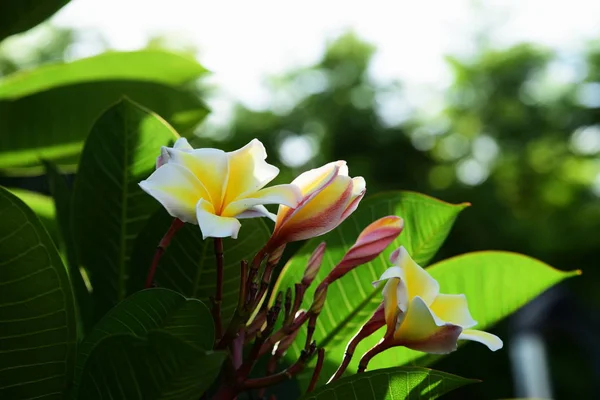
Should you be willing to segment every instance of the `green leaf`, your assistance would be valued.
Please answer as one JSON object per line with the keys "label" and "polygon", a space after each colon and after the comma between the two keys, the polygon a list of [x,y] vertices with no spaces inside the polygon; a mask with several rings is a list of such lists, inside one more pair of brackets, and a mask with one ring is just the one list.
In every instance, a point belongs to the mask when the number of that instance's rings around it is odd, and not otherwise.
{"label": "green leaf", "polygon": [[[568,277],[576,275],[579,271],[569,272],[559,271],[537,260],[520,254],[497,251],[483,251],[470,253],[445,260],[433,265],[426,270],[440,283],[440,292],[450,294],[465,294],[468,300],[469,308],[473,317],[479,324],[472,329],[486,330],[500,320],[510,315],[544,291]],[[383,368],[395,365],[413,364],[418,365],[428,365],[439,357],[399,347],[386,351],[374,358],[369,364],[369,369]],[[349,367],[349,371],[355,371],[360,355],[378,342],[384,334],[383,328],[365,340],[357,347],[355,358]],[[480,351],[489,351],[483,345]]]}
{"label": "green leaf", "polygon": [[177,133],[161,119],[154,114],[127,100],[122,100],[103,114],[93,127],[83,152],[73,194],[73,225],[79,260],[88,270],[93,289],[96,320],[113,306],[125,298],[127,281],[130,271],[129,262],[134,241],[148,219],[160,205],[139,187],[138,182],[146,178],[155,169],[155,161],[161,147],[178,139]]}
{"label": "green leaf", "polygon": [[[346,342],[356,333],[356,329],[367,321],[381,301],[379,289],[373,289],[372,284],[390,265],[388,259],[390,253],[401,245],[405,246],[412,256],[421,264],[426,264],[433,256],[448,234],[458,213],[465,208],[465,204],[453,205],[414,192],[391,192],[367,198],[361,204],[355,213],[337,229],[323,236],[310,240],[287,264],[280,275],[274,293],[292,286],[301,279],[306,263],[312,252],[320,242],[327,241],[327,247],[322,265],[314,283],[320,282],[343,256],[353,243],[361,231],[374,220],[387,215],[398,215],[404,219],[404,229],[401,235],[376,259],[355,269],[346,276],[329,287],[326,303],[319,318],[314,337],[319,346],[327,346],[326,359],[337,364],[342,359]],[[301,330],[295,342],[288,352],[289,360],[298,359],[305,340],[305,330]],[[307,309],[310,305],[316,284],[314,284],[304,297],[303,308]]]}
{"label": "green leaf", "polygon": [[226,353],[222,352],[203,351],[165,332],[150,332],[147,338],[141,338],[130,335],[115,335],[106,338],[95,347],[84,370],[79,398],[87,400],[109,399],[148,400],[146,399],[198,400],[218,376],[222,364],[226,357]]}
{"label": "green leaf", "polygon": [[30,0],[4,0],[0,2],[0,41],[7,37],[27,30],[37,25],[50,17],[61,8],[69,2],[69,0],[46,0],[42,1]]}
{"label": "green leaf", "polygon": [[365,400],[401,400],[405,399],[424,400],[433,400],[455,389],[478,381],[464,378],[443,372],[424,368],[397,367],[368,372],[341,379],[318,389],[302,397],[302,400],[356,399]]}
{"label": "green leaf", "polygon": [[24,203],[4,189],[0,188],[0,281],[0,385],[0,399],[47,398],[63,398],[67,393],[73,370],[75,355],[76,331],[74,307],[68,276],[55,247],[47,233],[36,216]]}
{"label": "green leaf", "polygon": [[85,362],[95,346],[107,337],[117,334],[126,333],[145,338],[151,330],[160,329],[187,343],[201,350],[207,350],[212,349],[215,338],[213,322],[211,313],[207,306],[199,300],[193,299],[187,299],[183,296],[168,289],[156,288],[141,291],[127,298],[104,316],[80,345],[78,353],[75,374],[75,386],[79,385]]}
{"label": "green leaf", "polygon": [[68,186],[64,176],[62,176],[54,164],[48,162],[44,162],[50,190],[54,201],[61,245],[66,255],[66,259],[71,283],[73,287],[80,324],[79,323],[80,338],[82,338],[91,327],[93,323],[93,311],[91,295],[86,285],[77,259],[75,243],[73,237],[71,215],[72,202],[71,199],[71,190]]}
{"label": "green leaf", "polygon": [[51,89],[86,82],[109,81],[146,81],[171,86],[178,86],[194,80],[207,72],[201,65],[189,57],[160,50],[144,50],[129,52],[108,52],[95,56],[67,63],[44,65],[32,70],[19,71],[0,81],[0,99],[8,99],[12,100]]}
{"label": "green leaf", "polygon": [[[26,73],[18,73],[13,77],[0,82],[0,128],[0,132],[7,132],[0,136],[0,172],[6,175],[28,175],[42,172],[40,158],[52,161],[60,167],[72,170],[76,167],[83,144],[95,120],[109,107],[125,95],[139,102],[163,117],[184,135],[191,135],[195,126],[204,118],[208,110],[196,95],[180,86],[201,75],[205,70],[194,61],[184,57],[159,51],[144,51],[129,53],[110,53],[71,63],[45,67]],[[36,118],[29,117],[35,111]]]}
{"label": "green leaf", "polygon": [[58,243],[58,238],[59,238],[55,207],[52,198],[43,194],[36,192],[18,188],[7,188],[7,190],[24,202],[28,207],[32,209],[48,232],[55,243]]}
{"label": "green leaf", "polygon": [[[216,263],[212,238],[204,241],[197,225],[185,224],[176,234],[161,259],[154,279],[159,286],[172,289],[189,297],[205,299],[215,295]],[[264,245],[270,236],[270,230],[260,218],[242,220],[242,225],[238,239],[225,238],[223,242],[224,246],[224,275],[222,312],[225,319],[229,318],[237,305],[240,274],[240,263],[243,259],[250,261]],[[168,229],[173,219],[161,208],[148,222],[136,241],[132,258],[133,269],[130,290],[134,291],[142,288],[157,245]]]}

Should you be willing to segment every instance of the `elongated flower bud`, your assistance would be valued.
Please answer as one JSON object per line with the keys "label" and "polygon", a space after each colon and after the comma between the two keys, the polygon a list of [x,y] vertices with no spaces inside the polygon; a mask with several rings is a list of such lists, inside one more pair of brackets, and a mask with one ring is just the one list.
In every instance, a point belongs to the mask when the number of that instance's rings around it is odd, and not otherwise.
{"label": "elongated flower bud", "polygon": [[322,242],[313,252],[307,264],[302,280],[302,284],[308,287],[312,283],[316,276],[320,268],[326,247],[326,243]]}

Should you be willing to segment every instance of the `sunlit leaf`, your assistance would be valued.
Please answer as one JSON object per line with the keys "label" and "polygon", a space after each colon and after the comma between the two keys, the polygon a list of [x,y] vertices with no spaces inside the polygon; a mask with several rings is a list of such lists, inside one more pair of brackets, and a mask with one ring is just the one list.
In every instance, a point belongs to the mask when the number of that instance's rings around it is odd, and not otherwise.
{"label": "sunlit leaf", "polygon": [[[478,324],[474,329],[486,329],[514,312],[541,293],[561,281],[578,273],[576,272],[566,272],[555,269],[535,259],[520,254],[496,251],[485,251],[465,254],[436,263],[427,269],[440,284],[441,293],[466,295],[471,313]],[[423,353],[403,348],[393,348],[373,358],[369,365],[369,369],[409,364],[426,365],[436,358],[427,356]],[[355,358],[349,368],[351,372],[355,372],[360,355],[378,342],[383,334],[383,329],[365,340],[357,349]],[[480,345],[482,351],[490,351],[485,347]]]}
{"label": "sunlit leaf", "polygon": [[36,192],[18,188],[7,188],[7,190],[16,196],[34,211],[34,212],[48,232],[55,243],[58,243],[58,228],[56,218],[56,212],[54,204],[52,200],[49,196]]}
{"label": "sunlit leaf", "polygon": [[86,364],[82,379],[81,389],[78,398],[83,400],[112,399],[145,400],[149,399],[198,400],[218,376],[221,366],[226,357],[226,353],[201,350],[168,333],[153,331],[145,338],[124,334],[107,337],[95,347]]}
{"label": "sunlit leaf", "polygon": [[[183,135],[191,135],[194,127],[206,116],[207,109],[197,96],[180,86],[202,74],[205,70],[192,59],[156,50],[127,53],[110,53],[71,63],[42,67],[37,70],[19,73],[0,81],[0,143],[0,171],[7,175],[18,175],[42,173],[40,158],[52,161],[61,167],[67,167],[72,170],[76,167],[83,143],[96,119],[109,107],[125,95],[149,108],[168,121]],[[35,111],[35,118],[30,117]]]}
{"label": "sunlit leaf", "polygon": [[[378,278],[390,265],[388,260],[390,253],[401,245],[405,246],[417,262],[424,265],[431,259],[448,234],[458,213],[465,208],[466,204],[454,205],[412,192],[392,192],[374,196],[364,200],[355,213],[337,229],[324,236],[309,241],[285,266],[276,285],[276,290],[286,289],[301,279],[306,262],[314,249],[322,240],[328,243],[321,269],[315,281],[317,283],[323,279],[353,243],[361,230],[378,218],[388,215],[396,215],[402,217],[405,223],[403,232],[379,257],[367,264],[358,267],[329,288],[325,305],[319,319],[315,333],[315,339],[320,346],[327,346],[326,365],[339,363],[343,357],[345,342],[356,333],[357,328],[367,321],[381,301],[379,289],[374,289],[371,283]],[[297,360],[305,340],[305,332],[303,328],[288,353],[289,360]],[[303,307],[308,309],[316,284],[306,294]]]}
{"label": "sunlit leaf", "polygon": [[0,399],[18,399],[52,397],[63,398],[67,392],[73,369],[75,357],[76,329],[74,308],[69,280],[56,248],[37,217],[24,203],[4,189],[0,188],[0,281],[0,385]]}
{"label": "sunlit leaf", "polygon": [[368,372],[341,379],[318,389],[302,397],[302,400],[344,400],[349,399],[372,400],[433,400],[459,387],[477,382],[477,381],[438,371],[424,368],[404,367],[397,367]]}
{"label": "sunlit leaf", "polygon": [[138,186],[138,182],[145,178],[154,170],[156,157],[162,145],[167,145],[177,139],[177,133],[161,119],[152,113],[127,100],[123,100],[104,113],[93,127],[82,155],[80,169],[75,182],[73,197],[73,225],[79,260],[88,269],[94,292],[95,317],[99,317],[118,302],[125,298],[127,281],[130,271],[129,262],[135,238],[144,226],[148,217],[158,209],[158,203]]}

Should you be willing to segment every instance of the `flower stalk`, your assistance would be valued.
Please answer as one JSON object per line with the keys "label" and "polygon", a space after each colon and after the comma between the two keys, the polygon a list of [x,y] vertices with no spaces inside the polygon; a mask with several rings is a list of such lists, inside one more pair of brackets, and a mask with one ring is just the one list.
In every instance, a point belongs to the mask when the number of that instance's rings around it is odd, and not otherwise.
{"label": "flower stalk", "polygon": [[147,276],[145,284],[145,288],[149,288],[152,287],[154,278],[159,262],[170,243],[173,237],[177,231],[183,227],[184,222],[175,217],[169,228],[163,237],[160,241],[157,247],[150,267]]}

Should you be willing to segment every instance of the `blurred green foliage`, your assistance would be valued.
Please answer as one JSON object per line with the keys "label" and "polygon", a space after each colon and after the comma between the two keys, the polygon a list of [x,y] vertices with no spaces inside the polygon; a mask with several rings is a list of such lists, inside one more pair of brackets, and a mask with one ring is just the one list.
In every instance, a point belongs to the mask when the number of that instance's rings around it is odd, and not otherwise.
{"label": "blurred green foliage", "polygon": [[[240,147],[256,136],[271,150],[269,162],[285,166],[277,180],[289,181],[302,170],[336,159],[347,159],[352,176],[364,175],[370,193],[393,189],[416,190],[453,203],[468,201],[474,205],[461,215],[437,259],[476,250],[491,249],[516,251],[536,257],[563,270],[582,269],[585,277],[568,283],[579,316],[595,313],[600,305],[600,296],[595,287],[600,278],[597,266],[600,254],[600,47],[592,44],[585,55],[565,57],[534,45],[524,44],[503,50],[483,48],[472,59],[448,58],[453,81],[444,93],[440,107],[434,104],[423,112],[407,112],[395,104],[404,102],[406,94],[401,83],[384,85],[371,80],[368,69],[376,48],[349,33],[332,42],[319,63],[272,78],[273,110],[257,111],[238,105],[230,125],[210,132],[202,129],[196,144],[232,149]],[[477,398],[511,397],[513,393],[507,349],[495,354],[470,346],[442,361],[436,368],[463,376],[482,379],[486,383],[473,386],[458,396],[477,393]],[[575,388],[582,397],[593,398],[593,377],[585,349],[568,330],[559,328],[549,336],[551,372],[556,398],[567,398]],[[64,58],[74,37],[71,31],[55,30],[46,45],[39,46],[26,58],[15,58],[7,45],[0,47],[0,76],[25,68]],[[503,323],[496,332],[507,338],[508,325]],[[563,318],[574,310],[556,310],[556,318]],[[149,46],[161,47],[165,44],[156,37]],[[311,149],[307,157],[301,158],[304,147]],[[300,157],[290,158],[289,153],[299,152]],[[584,325],[588,322],[575,319],[575,324]]]}

